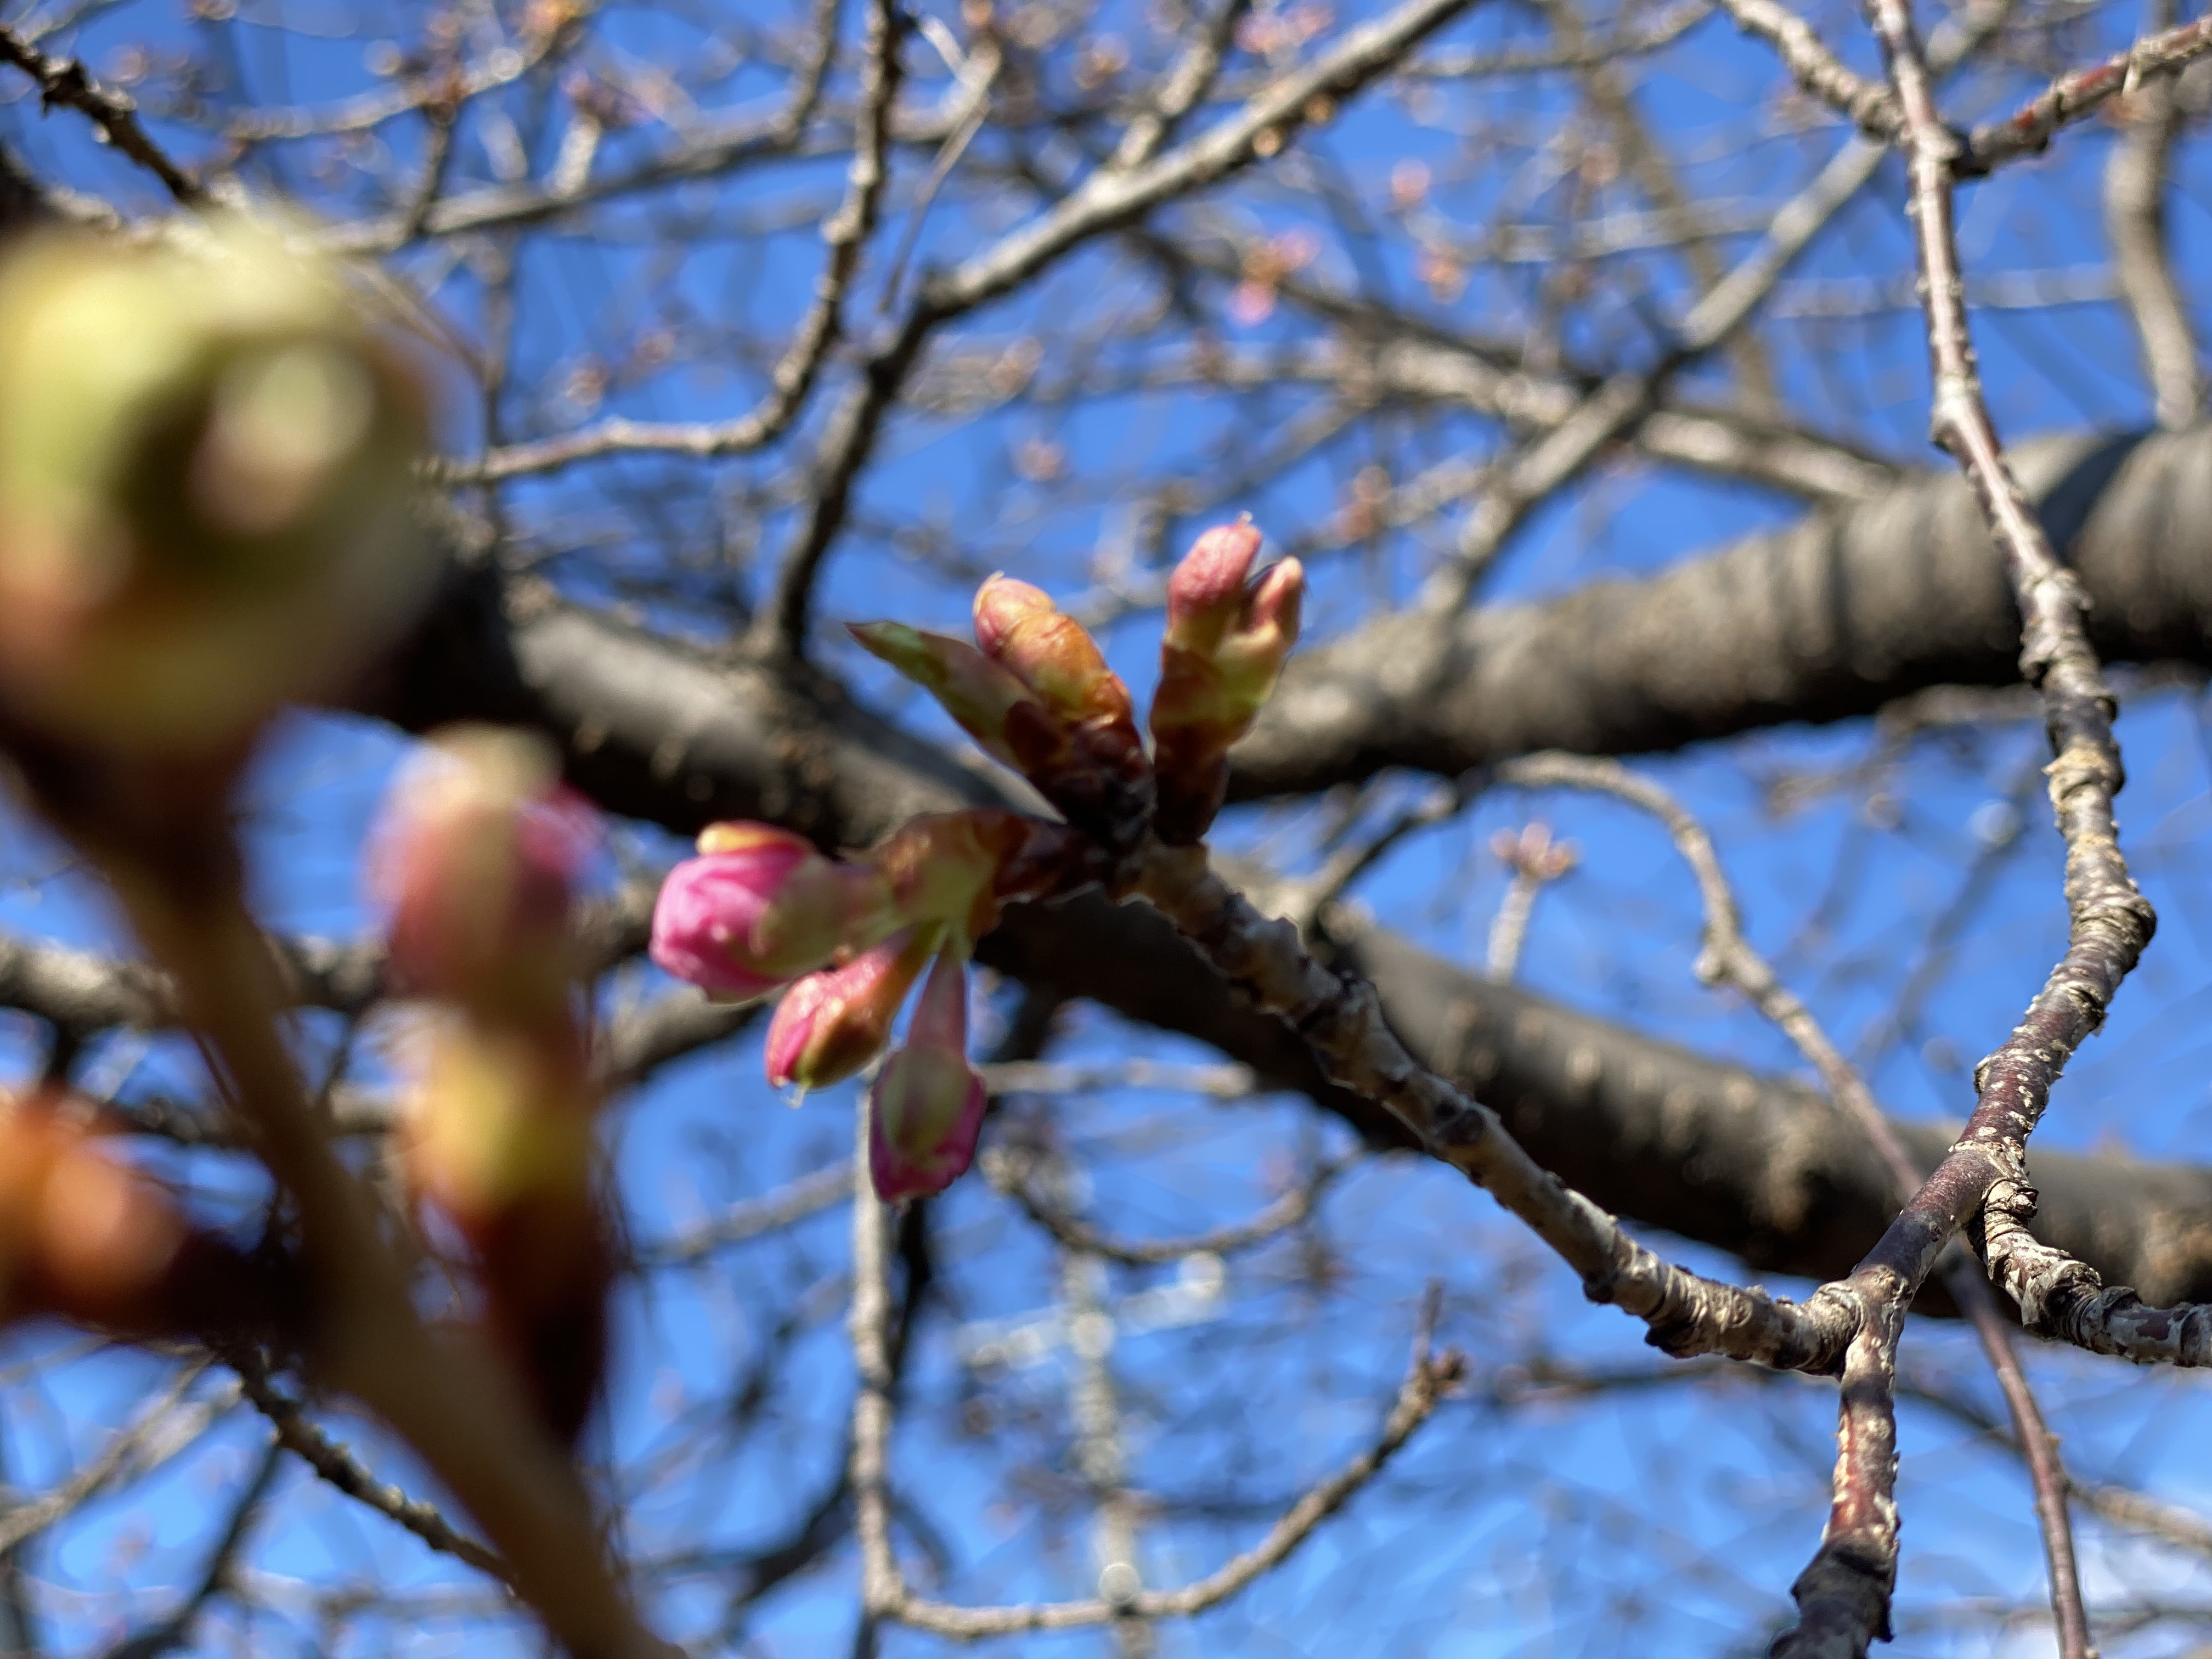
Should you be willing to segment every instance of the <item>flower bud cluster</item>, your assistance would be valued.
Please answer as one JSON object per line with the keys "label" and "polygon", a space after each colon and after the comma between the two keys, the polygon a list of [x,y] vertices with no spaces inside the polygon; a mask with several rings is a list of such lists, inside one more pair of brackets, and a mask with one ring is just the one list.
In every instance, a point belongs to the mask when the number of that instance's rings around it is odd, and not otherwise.
{"label": "flower bud cluster", "polygon": [[1297,559],[1284,560],[1253,580],[1250,572],[1262,540],[1258,529],[1242,520],[1203,533],[1170,578],[1161,675],[1151,713],[1158,799],[1154,833],[1170,844],[1191,844],[1202,838],[1225,799],[1230,748],[1249,730],[1269,696],[1299,632],[1304,571]]}
{"label": "flower bud cluster", "polygon": [[1304,577],[1294,559],[1253,578],[1261,534],[1244,521],[1204,534],[1171,576],[1161,682],[1151,715],[1157,751],[1147,759],[1127,690],[1086,630],[1036,586],[995,574],[975,594],[973,643],[888,621],[852,627],[863,647],[928,690],[986,752],[1025,775],[1067,818],[1064,825],[991,809],[918,817],[860,859],[836,860],[791,832],[754,823],[713,825],[663,885],[653,922],[652,956],[665,969],[726,1000],[782,996],[766,1036],[765,1065],[772,1085],[807,1090],[851,1078],[882,1054],[915,981],[927,971],[904,1042],[884,1060],[873,1087],[870,1162],[877,1193],[887,1201],[939,1192],[972,1162],[987,1095],[966,1054],[968,957],[1009,899],[1040,896],[1122,867],[1149,835],[1184,845],[1205,835],[1225,795],[1228,750],[1257,718],[1297,638]]}
{"label": "flower bud cluster", "polygon": [[451,1224],[482,1286],[484,1328],[531,1393],[549,1430],[573,1443],[590,1413],[604,1367],[611,1260],[595,1187],[597,1095],[574,1002],[581,963],[573,943],[573,891],[596,834],[586,809],[559,785],[552,753],[538,738],[487,727],[460,727],[438,734],[396,786],[372,860],[372,881],[389,911],[390,970],[398,989],[442,1003],[416,1034],[414,1097],[404,1160],[413,1195]]}
{"label": "flower bud cluster", "polygon": [[[981,1120],[981,1085],[965,1060],[966,961],[977,939],[994,927],[1005,902],[1043,895],[1060,884],[1079,849],[1073,830],[1006,810],[980,809],[916,817],[861,859],[834,860],[791,834],[757,823],[714,824],[700,836],[698,856],[678,866],[665,881],[653,916],[651,953],[662,968],[719,997],[748,1000],[782,994],[766,1038],[765,1068],[773,1086],[815,1089],[851,1078],[882,1054],[901,1009],[927,967],[929,974],[907,1044],[885,1063],[874,1095],[886,1147],[875,1162],[885,1198],[939,1191],[970,1162]],[[931,1057],[908,1061],[918,1043]]]}

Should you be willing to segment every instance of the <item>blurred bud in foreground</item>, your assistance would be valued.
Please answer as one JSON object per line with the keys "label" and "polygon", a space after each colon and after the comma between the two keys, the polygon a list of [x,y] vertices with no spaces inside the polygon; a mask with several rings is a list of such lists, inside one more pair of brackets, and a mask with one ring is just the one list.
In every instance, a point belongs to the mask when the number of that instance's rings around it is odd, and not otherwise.
{"label": "blurred bud in foreground", "polygon": [[170,1199],[155,1185],[100,1152],[84,1129],[63,1119],[49,1100],[28,1099],[0,1106],[0,1303],[9,1317],[44,1312],[112,1328],[141,1326],[182,1249],[187,1229]]}
{"label": "blurred bud in foreground", "polygon": [[826,857],[802,837],[763,823],[713,824],[698,838],[699,856],[679,864],[669,874],[656,901],[651,934],[651,957],[666,971],[724,1000],[746,1001],[764,996],[846,951],[866,949],[896,927],[890,884],[884,872],[872,866],[842,863]]}
{"label": "blurred bud in foreground", "polygon": [[14,718],[49,738],[170,759],[240,750],[280,702],[340,684],[386,645],[426,591],[433,567],[412,521],[410,463],[425,442],[425,394],[410,368],[370,327],[335,269],[292,253],[271,232],[231,221],[194,240],[143,246],[63,234],[32,240],[0,265],[0,695]]}
{"label": "blurred bud in foreground", "polygon": [[778,1089],[796,1083],[802,1090],[823,1087],[854,1075],[881,1053],[900,1007],[935,947],[942,929],[908,929],[854,957],[842,967],[807,975],[792,986],[779,1004],[766,1038],[765,1060],[768,1081]]}
{"label": "blurred bud in foreground", "polygon": [[594,1190],[596,1097],[579,1036],[566,1021],[544,1028],[509,1027],[451,1019],[435,1022],[424,1038],[404,1155],[412,1191],[451,1221],[482,1281],[484,1329],[528,1389],[549,1429],[572,1444],[590,1413],[606,1358],[605,1301],[612,1274],[602,1216]]}
{"label": "blurred bud in foreground", "polygon": [[447,998],[481,1012],[514,1020],[556,1017],[566,1007],[580,967],[571,934],[572,885],[597,836],[591,808],[560,785],[551,747],[533,735],[486,726],[455,726],[435,734],[396,783],[371,854],[371,886],[391,911],[388,933],[392,973],[403,991]]}
{"label": "blurred bud in foreground", "polygon": [[949,951],[937,957],[919,998],[904,1045],[892,1054],[877,1077],[872,1097],[870,1158],[872,1182],[879,1199],[888,1203],[940,1193],[969,1168],[973,1160],[987,1103],[983,1082],[966,1060],[967,989],[965,964]]}
{"label": "blurred bud in foreground", "polygon": [[1036,699],[1007,709],[1004,739],[1020,769],[1061,811],[1115,848],[1132,846],[1140,839],[1152,799],[1151,768],[1137,731],[1127,687],[1107,666],[1097,644],[1079,623],[1060,612],[1042,589],[997,574],[979,587],[973,606],[976,641],[984,656],[1012,672]]}
{"label": "blurred bud in foreground", "polygon": [[1170,579],[1160,679],[1151,714],[1158,793],[1156,833],[1170,844],[1192,844],[1205,836],[1225,797],[1229,749],[1249,731],[1271,693],[1298,633],[1304,574],[1297,560],[1284,560],[1252,583],[1249,576],[1262,538],[1248,521],[1211,529],[1200,536]]}
{"label": "blurred bud in foreground", "polygon": [[192,1228],[167,1191],[100,1149],[100,1139],[55,1096],[38,1095],[0,1102],[0,1319],[54,1316],[127,1337],[250,1335],[259,1339],[298,1324],[297,1285],[286,1281],[283,1263],[258,1261],[212,1234]]}

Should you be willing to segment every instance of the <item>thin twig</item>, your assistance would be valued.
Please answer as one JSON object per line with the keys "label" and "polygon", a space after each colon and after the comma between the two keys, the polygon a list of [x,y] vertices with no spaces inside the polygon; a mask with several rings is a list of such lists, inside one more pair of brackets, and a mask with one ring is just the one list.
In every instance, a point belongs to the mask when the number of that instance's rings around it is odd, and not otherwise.
{"label": "thin twig", "polygon": [[[2013,159],[2041,152],[2058,129],[2086,118],[2114,97],[2173,75],[2212,50],[2212,15],[2142,39],[2122,52],[2059,77],[2007,118],[1977,127],[1962,138],[1947,134],[1959,147],[1950,171],[1954,178],[1976,178]],[[1908,105],[1905,128],[1909,146],[1921,142],[1909,136],[1917,125]]]}
{"label": "thin twig", "polygon": [[1364,979],[1338,975],[1308,954],[1291,922],[1266,917],[1211,869],[1205,848],[1171,848],[1153,845],[1144,852],[1138,889],[1242,995],[1297,1032],[1328,1078],[1389,1111],[1428,1152],[1492,1194],[1576,1271],[1591,1300],[1613,1303],[1647,1322],[1653,1344],[1679,1356],[1716,1352],[1784,1369],[1833,1371],[1860,1322],[1855,1300],[1826,1286],[1803,1304],[1704,1278],[1663,1261],[1631,1237],[1616,1219],[1536,1164],[1491,1110],[1415,1060],[1383,1020],[1377,994]]}
{"label": "thin twig", "polygon": [[[1674,330],[1657,361],[1646,370],[1614,374],[1588,392],[1572,410],[1546,429],[1511,446],[1485,470],[1471,510],[1457,532],[1452,555],[1425,583],[1418,604],[1436,617],[1455,617],[1513,535],[1536,509],[1577,477],[1612,445],[1651,417],[1663,387],[1680,372],[1735,337],[1814,237],[1876,173],[1886,152],[1876,145],[1856,138],[1844,144],[1813,182],[1774,214],[1764,240],[1709,288]],[[2010,9],[2011,0],[1978,6],[1938,40],[1935,60],[1945,72],[1965,62],[1996,33]],[[1749,0],[1754,7],[1781,9],[1769,0]]]}
{"label": "thin twig", "polygon": [[1320,1164],[1305,1180],[1248,1218],[1200,1233],[1159,1240],[1127,1239],[1107,1233],[1039,1190],[1031,1166],[1036,1160],[997,1149],[985,1155],[983,1170],[994,1186],[1016,1200],[1029,1215],[1067,1249],[1132,1266],[1154,1266],[1178,1261],[1195,1255],[1228,1255],[1261,1243],[1305,1221],[1331,1185],[1359,1163],[1357,1155]]}
{"label": "thin twig", "polygon": [[410,1498],[395,1485],[380,1482],[349,1449],[331,1438],[310,1419],[303,1406],[287,1396],[275,1384],[258,1356],[240,1350],[226,1357],[238,1372],[245,1395],[276,1430],[279,1443],[301,1459],[325,1483],[410,1532],[430,1548],[453,1557],[504,1583],[511,1582],[510,1569],[494,1552],[455,1528],[433,1504]]}
{"label": "thin twig", "polygon": [[205,1368],[204,1361],[187,1366],[159,1400],[131,1424],[115,1433],[94,1457],[58,1486],[0,1515],[0,1553],[12,1549],[66,1517],[119,1481],[140,1479],[197,1442],[235,1401],[235,1395],[218,1395],[208,1400],[187,1402],[185,1395]]}
{"label": "thin twig", "polygon": [[859,383],[833,416],[816,457],[814,485],[802,522],[780,562],[770,601],[762,607],[747,644],[762,659],[804,657],[819,570],[848,521],[854,483],[909,375],[937,325],[1011,292],[1080,245],[1135,221],[1158,205],[1197,191],[1281,150],[1303,129],[1332,121],[1341,104],[1401,63],[1414,48],[1479,0],[1405,0],[1393,10],[1350,31],[1315,61],[1273,81],[1236,113],[1139,167],[1124,171],[1100,168],[1048,210],[924,284],[901,325],[866,360]]}
{"label": "thin twig", "polygon": [[[1499,768],[1498,781],[1531,787],[1563,786],[1603,793],[1659,818],[1694,874],[1701,896],[1705,926],[1697,972],[1707,983],[1732,983],[1794,1043],[1822,1079],[1832,1102],[1865,1138],[1888,1171],[1898,1203],[1908,1203],[1928,1174],[1906,1149],[1859,1074],[1800,999],[1784,986],[1741,932],[1741,914],[1708,831],[1669,792],[1610,760],[1541,754]],[[2088,1659],[2092,1652],[2066,1497],[2069,1483],[2047,1425],[2020,1364],[2011,1329],[1964,1248],[1954,1245],[1941,1260],[1942,1275],[1980,1342],[2012,1414],[2015,1437],[2029,1470],[2045,1547],[2053,1610],[2066,1659]],[[1883,1559],[1894,1577],[1894,1507],[1886,1497],[1875,1502],[1865,1458],[1893,1454],[1894,1421],[1883,1429],[1872,1394],[1894,1376],[1894,1332],[1887,1354],[1867,1354],[1854,1400],[1847,1366],[1843,1452],[1839,1454],[1837,1523],[1855,1530],[1839,1548],[1839,1561],[1815,1577],[1856,1584],[1867,1563]],[[1886,1518],[1893,1534],[1885,1545],[1868,1530]],[[1887,1580],[1884,1579],[1882,1619],[1887,1621]],[[1857,1489],[1847,1505],[1843,1492],[1846,1485]],[[1857,1607],[1856,1593],[1841,1605]]]}
{"label": "thin twig", "polygon": [[860,108],[843,204],[822,226],[826,258],[811,302],[772,372],[769,390],[756,408],[741,416],[719,422],[641,422],[620,417],[559,436],[490,450],[473,462],[441,462],[436,471],[441,481],[456,483],[490,483],[564,467],[585,459],[625,453],[669,453],[704,459],[755,451],[779,439],[803,410],[830,352],[844,332],[844,309],[867,238],[872,234],[888,174],[890,114],[903,76],[898,50],[908,24],[896,0],[871,0]]}
{"label": "thin twig", "polygon": [[[864,1614],[961,1640],[1109,1624],[1117,1620],[1188,1617],[1225,1601],[1279,1564],[1376,1474],[1430,1415],[1464,1373],[1464,1362],[1455,1352],[1431,1352],[1435,1297],[1428,1299],[1407,1377],[1377,1440],[1298,1499],[1260,1542],[1204,1578],[1173,1590],[1143,1590],[1125,1600],[1103,1599],[990,1607],[963,1607],[921,1599],[906,1583],[890,1545],[887,1461],[891,1421],[891,1370],[886,1328],[890,1299],[886,1274],[884,1207],[864,1190],[854,1201],[853,1304],[849,1330],[860,1386],[854,1406],[850,1468],[861,1548]],[[867,1112],[865,1103],[857,1115],[860,1157],[866,1158]]]}
{"label": "thin twig", "polygon": [[155,175],[179,204],[196,207],[208,200],[205,189],[179,169],[145,131],[137,116],[136,102],[128,94],[98,83],[78,59],[50,57],[6,28],[0,28],[0,57],[39,82],[44,107],[63,105],[77,109],[93,122],[102,141]]}
{"label": "thin twig", "polygon": [[1209,93],[1233,41],[1237,26],[1250,8],[1250,0],[1218,0],[1215,9],[1164,80],[1150,106],[1128,124],[1108,165],[1124,171],[1151,161],[1187,114]]}
{"label": "thin twig", "polygon": [[[2104,169],[2105,216],[2115,273],[2135,326],[2152,394],[2156,418],[2161,428],[2179,429],[2195,420],[2203,397],[2195,334],[2173,267],[2164,210],[2170,163],[2185,121],[2170,76],[2142,83],[2122,101],[2118,134]],[[2154,33],[2172,25],[2174,0],[2150,0],[2149,13]]]}
{"label": "thin twig", "polygon": [[259,1515],[283,1462],[282,1440],[272,1439],[249,1482],[233,1504],[230,1515],[210,1555],[199,1582],[176,1612],[152,1627],[125,1639],[106,1650],[106,1659],[157,1659],[184,1646],[190,1638],[192,1626],[210,1601],[229,1588],[238,1556]]}

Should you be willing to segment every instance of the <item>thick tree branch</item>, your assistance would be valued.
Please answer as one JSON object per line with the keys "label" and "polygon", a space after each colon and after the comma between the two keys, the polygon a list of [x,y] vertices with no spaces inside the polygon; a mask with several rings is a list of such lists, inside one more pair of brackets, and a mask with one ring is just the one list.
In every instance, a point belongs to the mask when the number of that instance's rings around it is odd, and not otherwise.
{"label": "thick tree branch", "polygon": [[[996,798],[992,768],[964,764],[855,708],[807,671],[730,666],[488,574],[458,573],[443,605],[368,707],[415,730],[463,717],[505,720],[544,730],[565,750],[571,780],[609,810],[687,832],[718,817],[765,817],[800,829],[827,845],[867,846],[912,814]],[[1376,984],[1391,1027],[1422,1062],[1476,1092],[1541,1163],[1605,1207],[1735,1252],[1757,1269],[1822,1278],[1849,1268],[1892,1213],[1886,1171],[1816,1096],[1483,980],[1351,915],[1328,921],[1341,961]],[[1154,915],[1094,899],[1015,908],[981,948],[982,961],[1042,991],[1095,1000],[1131,1019],[1191,1036],[1250,1066],[1267,1085],[1305,1091],[1382,1146],[1408,1144],[1389,1120],[1326,1083],[1302,1046],[1275,1022],[1236,1006],[1203,963]],[[2044,1198],[2037,1233],[2158,1300],[2212,1298],[2212,1245],[2196,1224],[2212,1206],[2212,1172],[2045,1152],[2036,1159]],[[2192,573],[2212,589],[2212,568],[2165,570],[2162,538],[2121,563],[2141,603],[2116,619],[2148,644],[2189,640],[2201,657],[2211,635],[2186,593]],[[1899,1125],[1906,1148],[1931,1166],[1950,1140],[1948,1126]],[[1778,712],[1756,703],[1729,717],[1739,730]],[[1570,666],[1603,674],[1606,659],[1580,653]],[[1989,605],[1990,626],[2003,624],[2001,595]]]}
{"label": "thick tree branch", "polygon": [[[1856,718],[1934,684],[2016,684],[2019,612],[1969,484],[1951,474],[1914,476],[1868,505],[1750,538],[1649,578],[1601,580],[1544,604],[1483,607],[1441,631],[1425,617],[1388,617],[1291,659],[1278,693],[1235,757],[1231,798],[1311,793],[1399,765],[1455,776],[1480,764],[1542,749],[1620,755],[1672,749],[1777,724]],[[2107,660],[2212,663],[2212,429],[2140,438],[2076,434],[2020,446],[2014,465],[2032,504],[2087,594],[2090,642]]]}

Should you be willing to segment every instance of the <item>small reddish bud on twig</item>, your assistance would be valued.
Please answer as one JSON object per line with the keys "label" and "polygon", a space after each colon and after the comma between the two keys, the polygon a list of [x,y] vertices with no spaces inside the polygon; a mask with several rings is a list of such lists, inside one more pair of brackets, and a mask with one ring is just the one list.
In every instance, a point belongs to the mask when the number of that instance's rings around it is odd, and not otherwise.
{"label": "small reddish bud on twig", "polygon": [[1272,692],[1299,631],[1304,574],[1297,560],[1285,560],[1250,582],[1249,571],[1261,547],[1261,533],[1245,520],[1202,533],[1170,579],[1160,679],[1151,713],[1158,801],[1155,832],[1170,844],[1190,844],[1204,836],[1225,797],[1229,749],[1249,731]]}
{"label": "small reddish bud on twig", "polygon": [[899,1009],[935,947],[940,929],[908,929],[862,953],[841,968],[818,972],[800,979],[786,992],[771,1022],[765,1045],[765,1064],[769,1083],[780,1089],[795,1083],[803,1090],[826,1086],[854,1075],[883,1050]]}
{"label": "small reddish bud on twig", "polygon": [[967,990],[965,965],[949,951],[937,957],[918,1000],[905,1044],[891,1054],[878,1077],[872,1097],[869,1170],[878,1198],[887,1203],[940,1193],[969,1168],[973,1160],[988,1099],[981,1079],[967,1060]]}
{"label": "small reddish bud on twig", "polygon": [[162,1293],[185,1244],[188,1228],[172,1200],[154,1183],[97,1149],[95,1137],[55,1109],[57,1103],[42,1096],[0,1105],[0,1310],[9,1318],[46,1313],[112,1330],[160,1329]]}

